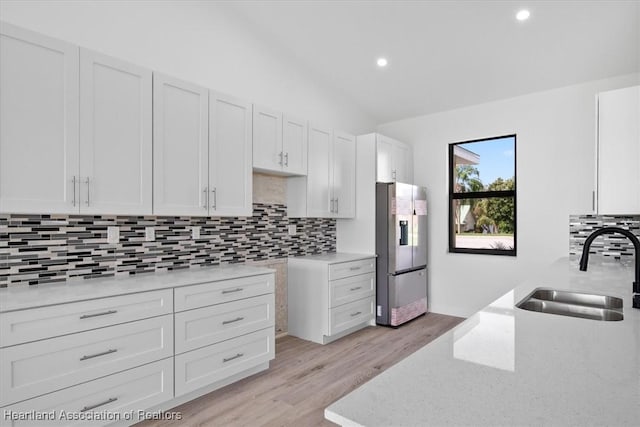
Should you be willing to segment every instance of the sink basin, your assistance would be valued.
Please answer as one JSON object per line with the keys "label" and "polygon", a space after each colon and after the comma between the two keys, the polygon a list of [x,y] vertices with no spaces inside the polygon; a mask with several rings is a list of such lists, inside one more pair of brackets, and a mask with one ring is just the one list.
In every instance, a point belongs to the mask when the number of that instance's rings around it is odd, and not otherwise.
{"label": "sink basin", "polygon": [[538,312],[582,318],[603,321],[619,321],[623,320],[623,300],[619,298],[603,295],[590,294],[558,290],[539,288],[515,305],[521,309]]}
{"label": "sink basin", "polygon": [[545,301],[551,301],[561,303],[607,309],[622,309],[623,305],[623,300],[620,298],[603,295],[590,294],[550,289],[537,288],[531,295],[530,298]]}

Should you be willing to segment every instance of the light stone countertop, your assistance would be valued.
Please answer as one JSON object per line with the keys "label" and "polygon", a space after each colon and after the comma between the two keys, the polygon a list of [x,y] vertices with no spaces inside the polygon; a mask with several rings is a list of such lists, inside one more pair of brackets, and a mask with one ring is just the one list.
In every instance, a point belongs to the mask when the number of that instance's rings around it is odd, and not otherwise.
{"label": "light stone countertop", "polygon": [[289,257],[289,259],[301,260],[310,261],[318,261],[325,262],[330,264],[335,263],[339,263],[355,261],[359,260],[372,258],[376,258],[376,254],[364,254],[346,253],[338,252],[336,253],[329,253],[325,254],[311,255],[295,257]]}
{"label": "light stone countertop", "polygon": [[87,279],[79,278],[57,283],[50,283],[38,285],[19,284],[0,289],[0,313],[39,307],[87,300],[163,289],[272,273],[276,270],[263,267],[240,264],[206,267],[196,267],[175,271],[148,273],[137,275]]}
{"label": "light stone countertop", "polygon": [[[640,309],[632,308],[633,263],[629,262],[607,261],[592,255],[587,273],[578,271],[576,260],[560,259],[547,270],[512,290],[440,337],[325,409],[325,418],[344,426],[527,426],[637,426],[640,419]],[[624,321],[599,321],[527,311],[514,306],[538,287],[545,287],[610,295],[624,298]]]}

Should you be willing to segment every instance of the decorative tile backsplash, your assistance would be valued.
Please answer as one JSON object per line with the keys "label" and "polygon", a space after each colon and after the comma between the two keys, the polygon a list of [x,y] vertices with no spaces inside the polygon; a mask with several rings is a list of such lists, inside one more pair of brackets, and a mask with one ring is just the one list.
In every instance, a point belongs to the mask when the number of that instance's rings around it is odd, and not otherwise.
{"label": "decorative tile backsplash", "polygon": [[[18,283],[37,284],[64,280],[74,277],[85,278],[134,274],[164,270],[265,260],[336,251],[336,223],[334,219],[311,218],[288,218],[284,204],[253,203],[253,217],[213,218],[194,217],[42,215],[0,215],[0,287]],[[119,226],[120,241],[117,245],[107,243],[107,226]],[[155,227],[155,241],[145,242],[145,227]],[[192,226],[201,226],[200,238],[192,240]],[[295,236],[288,235],[288,227],[295,223],[297,231]]]}
{"label": "decorative tile backsplash", "polygon": [[[580,255],[586,239],[594,230],[605,227],[613,226],[627,229],[640,238],[640,215],[634,216],[610,216],[588,215],[570,215],[570,255]],[[617,234],[608,234],[597,237],[593,242],[590,249],[590,253],[619,258],[634,255],[634,248],[632,242],[624,236]]]}

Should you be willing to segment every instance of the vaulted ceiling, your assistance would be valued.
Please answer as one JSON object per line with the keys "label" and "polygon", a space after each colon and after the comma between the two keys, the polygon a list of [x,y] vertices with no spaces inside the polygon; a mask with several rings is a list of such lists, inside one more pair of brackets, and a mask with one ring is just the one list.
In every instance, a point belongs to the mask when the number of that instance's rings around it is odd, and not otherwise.
{"label": "vaulted ceiling", "polygon": [[[263,1],[232,1],[224,5],[245,22],[251,31],[277,45],[312,76],[342,92],[379,123],[501,99],[578,83],[632,73],[640,71],[640,1],[373,1]],[[523,7],[531,12],[530,20],[522,22],[515,20],[515,13]],[[376,58],[387,57],[390,65],[383,69],[376,67]]]}

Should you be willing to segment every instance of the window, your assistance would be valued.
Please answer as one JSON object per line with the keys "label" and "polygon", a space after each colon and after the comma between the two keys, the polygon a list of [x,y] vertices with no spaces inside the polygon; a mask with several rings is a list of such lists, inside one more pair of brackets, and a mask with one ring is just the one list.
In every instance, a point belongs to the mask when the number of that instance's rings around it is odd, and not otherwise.
{"label": "window", "polygon": [[516,226],[516,134],[498,137],[455,143],[449,145],[449,252],[507,255],[515,256],[517,247]]}

